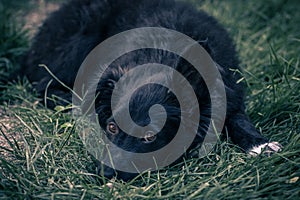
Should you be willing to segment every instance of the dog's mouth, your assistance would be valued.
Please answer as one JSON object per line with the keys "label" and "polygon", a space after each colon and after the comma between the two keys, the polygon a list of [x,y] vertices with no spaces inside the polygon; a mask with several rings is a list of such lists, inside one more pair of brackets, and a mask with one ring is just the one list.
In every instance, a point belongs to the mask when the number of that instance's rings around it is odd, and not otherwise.
{"label": "dog's mouth", "polygon": [[110,167],[105,165],[100,162],[97,162],[97,174],[104,176],[105,178],[110,180],[111,179],[115,178],[120,179],[124,181],[129,181],[138,176],[138,173],[132,173],[121,171],[116,170]]}

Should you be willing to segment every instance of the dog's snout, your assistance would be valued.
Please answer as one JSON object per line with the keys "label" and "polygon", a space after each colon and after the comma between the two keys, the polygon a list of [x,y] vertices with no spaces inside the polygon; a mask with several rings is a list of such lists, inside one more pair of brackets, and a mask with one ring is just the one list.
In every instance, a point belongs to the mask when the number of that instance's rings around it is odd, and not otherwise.
{"label": "dog's snout", "polygon": [[116,174],[114,169],[110,169],[112,168],[109,169],[104,171],[104,176],[108,178],[109,179],[113,178]]}
{"label": "dog's snout", "polygon": [[[104,176],[109,179],[110,179],[116,176],[116,173],[114,169],[107,166],[102,166],[104,165],[100,166],[103,167],[103,176]],[[102,173],[97,173],[100,174]],[[101,171],[100,169],[99,171]]]}

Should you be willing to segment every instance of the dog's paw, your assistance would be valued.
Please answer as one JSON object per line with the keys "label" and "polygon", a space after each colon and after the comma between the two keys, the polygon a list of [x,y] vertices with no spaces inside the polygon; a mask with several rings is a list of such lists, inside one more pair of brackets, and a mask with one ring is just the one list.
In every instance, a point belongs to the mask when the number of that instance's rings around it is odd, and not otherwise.
{"label": "dog's paw", "polygon": [[268,156],[269,156],[274,153],[277,152],[281,151],[283,147],[282,146],[282,145],[277,142],[268,142],[270,143],[265,143],[258,146],[254,146],[253,148],[248,151],[248,154],[252,156],[256,156],[262,154],[262,153]]}

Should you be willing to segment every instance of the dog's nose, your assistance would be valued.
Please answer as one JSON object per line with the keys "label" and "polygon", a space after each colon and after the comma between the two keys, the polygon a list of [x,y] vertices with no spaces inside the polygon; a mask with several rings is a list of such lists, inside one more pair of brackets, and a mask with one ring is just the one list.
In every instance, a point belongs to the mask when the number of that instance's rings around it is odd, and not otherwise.
{"label": "dog's nose", "polygon": [[111,168],[106,166],[104,169],[104,176],[109,179],[113,178],[116,174],[114,169]]}
{"label": "dog's nose", "polygon": [[108,179],[109,179],[113,178],[116,174],[115,170],[114,169],[103,164],[99,162],[97,162],[97,166],[98,164],[97,169],[98,175],[106,177]]}

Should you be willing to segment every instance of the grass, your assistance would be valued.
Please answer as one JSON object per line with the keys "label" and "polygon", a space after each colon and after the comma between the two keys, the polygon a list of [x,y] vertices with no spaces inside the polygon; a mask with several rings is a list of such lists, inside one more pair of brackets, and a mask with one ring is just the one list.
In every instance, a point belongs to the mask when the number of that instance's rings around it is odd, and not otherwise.
{"label": "grass", "polygon": [[215,151],[203,158],[194,158],[155,173],[146,173],[127,183],[117,180],[113,181],[112,189],[104,184],[112,181],[96,175],[93,160],[85,149],[77,133],[74,129],[74,123],[69,115],[58,109],[54,111],[46,109],[38,102],[37,95],[31,91],[31,86],[25,78],[16,83],[4,84],[4,80],[19,66],[20,55],[26,48],[29,42],[25,31],[20,31],[22,25],[12,17],[17,11],[0,0],[0,70],[2,86],[5,90],[1,92],[0,123],[0,140],[5,141],[0,147],[0,199],[299,199],[300,195],[300,82],[299,54],[300,50],[300,15],[298,11],[299,3],[295,1],[272,0],[264,1],[241,1],[237,0],[227,1],[203,1],[189,0],[197,6],[203,9],[220,20],[228,30],[236,43],[243,69],[244,80],[247,84],[247,112],[258,129],[266,136],[281,143],[284,147],[283,151],[270,157],[259,156],[254,158],[246,155],[229,141],[222,141],[217,144]]}

